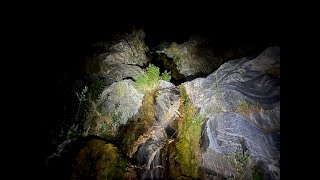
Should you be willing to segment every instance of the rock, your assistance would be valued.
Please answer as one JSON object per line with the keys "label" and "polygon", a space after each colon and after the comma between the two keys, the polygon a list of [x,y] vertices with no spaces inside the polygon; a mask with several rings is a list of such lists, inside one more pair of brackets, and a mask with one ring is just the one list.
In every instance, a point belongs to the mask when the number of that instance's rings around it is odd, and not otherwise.
{"label": "rock", "polygon": [[144,73],[142,69],[138,66],[133,65],[121,64],[115,64],[109,65],[104,62],[101,64],[103,70],[100,72],[100,76],[104,77],[104,81],[105,81],[107,86],[110,85],[115,82],[120,81],[127,78],[131,78],[135,80],[141,75]]}
{"label": "rock", "polygon": [[160,154],[163,147],[168,143],[167,139],[171,137],[174,133],[168,134],[166,130],[171,128],[173,122],[178,116],[178,111],[180,104],[179,90],[175,87],[170,88],[157,90],[155,101],[155,105],[156,115],[155,120],[152,125],[146,133],[142,135],[139,139],[145,138],[139,146],[137,150],[136,155],[137,166],[142,168],[139,171],[140,179],[163,179],[164,164],[162,162],[163,160]]}
{"label": "rock", "polygon": [[131,80],[121,80],[123,81],[116,82],[109,86],[103,91],[97,104],[100,108],[102,112],[111,115],[115,113],[120,113],[120,116],[121,115],[117,121],[118,125],[125,124],[128,120],[129,119],[134,119],[133,117],[137,114],[142,104],[144,93],[137,90],[133,81]]}
{"label": "rock", "polygon": [[148,49],[148,48],[144,42],[144,36],[145,38],[144,31],[142,30],[133,30],[131,34],[128,34],[121,39],[118,43],[113,45],[108,49],[108,53],[102,54],[100,56],[104,62],[108,63],[109,65],[114,64],[133,64],[143,66],[146,62],[147,64],[148,59],[145,53]]}
{"label": "rock", "polygon": [[156,103],[156,121],[162,125],[164,129],[167,125],[177,118],[178,114],[178,111],[180,104],[179,90],[175,87],[168,89],[162,89],[157,92]]}
{"label": "rock", "polygon": [[159,141],[155,141],[153,140],[145,143],[139,146],[139,149],[136,156],[137,166],[140,167],[139,172],[138,170],[139,178],[137,179],[163,179],[162,175],[163,173],[163,168],[161,164],[161,158],[160,153],[161,149],[163,146],[163,142]]}
{"label": "rock", "polygon": [[[183,84],[190,99],[193,104],[200,109],[199,113],[206,118],[202,128],[201,144],[203,161],[202,165],[206,172],[213,172],[228,177],[243,177],[250,178],[254,168],[259,168],[265,171],[263,173],[264,178],[280,179],[280,70],[280,47],[270,47],[254,58],[245,58],[233,60],[224,64],[216,71],[205,78],[199,78]],[[234,156],[240,153],[245,160],[245,151],[249,154],[248,161],[239,163],[239,156]],[[210,178],[210,173],[205,176]]]}
{"label": "rock", "polygon": [[100,54],[93,58],[88,62],[86,66],[87,72],[93,76],[99,77],[103,77],[106,85],[108,86],[117,81],[128,78],[134,80],[143,73],[142,67],[149,61],[146,55],[146,51],[148,51],[148,48],[144,42],[145,34],[143,30],[134,30],[130,33],[120,36],[118,41],[114,41],[113,44],[111,42],[99,43],[94,44],[92,46],[105,47],[107,53]]}
{"label": "rock", "polygon": [[160,88],[170,88],[176,86],[170,82],[162,80],[159,80],[159,84]]}
{"label": "rock", "polygon": [[162,53],[166,54],[169,58],[173,58],[174,63],[178,66],[177,67],[178,71],[186,77],[189,76],[195,75],[201,73],[208,74],[213,71],[213,70],[216,66],[215,61],[217,57],[215,57],[212,51],[212,49],[205,47],[199,47],[204,44],[204,40],[197,38],[198,39],[190,38],[190,40],[188,41],[178,45],[174,43],[168,48],[165,48],[165,49],[161,51],[157,51],[157,53]]}

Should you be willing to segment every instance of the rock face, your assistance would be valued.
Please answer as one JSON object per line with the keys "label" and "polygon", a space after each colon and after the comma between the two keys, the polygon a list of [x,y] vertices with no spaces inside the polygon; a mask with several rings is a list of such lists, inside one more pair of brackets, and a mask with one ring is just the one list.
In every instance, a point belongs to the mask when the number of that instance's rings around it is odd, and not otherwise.
{"label": "rock face", "polygon": [[133,118],[133,116],[137,114],[142,104],[142,102],[144,94],[143,92],[137,90],[133,81],[131,80],[121,80],[123,81],[116,82],[106,88],[102,93],[98,102],[98,107],[100,107],[101,111],[101,112],[106,113],[110,115],[117,113],[120,113],[118,122],[120,123],[117,125],[126,124],[129,118]]}
{"label": "rock face", "polygon": [[205,78],[199,78],[183,84],[193,104],[200,109],[200,114],[205,116],[206,120],[203,124],[201,141],[202,155],[203,160],[202,165],[206,179],[214,179],[216,174],[226,177],[234,177],[252,179],[252,174],[259,170],[264,179],[280,179],[280,47],[270,47],[254,58],[244,58],[230,61],[224,64],[215,72]]}
{"label": "rock face", "polygon": [[[143,31],[134,31],[111,45],[106,45],[107,53],[98,56],[100,60],[98,71],[94,76],[103,77],[105,83],[103,91],[95,102],[90,102],[92,105],[84,119],[84,131],[79,138],[66,140],[58,147],[58,151],[48,158],[48,163],[65,173],[67,178],[76,179],[96,177],[98,179],[138,179],[193,178],[180,169],[187,167],[195,167],[196,177],[208,179],[224,179],[228,178],[243,179],[253,179],[253,176],[259,176],[265,179],[280,179],[280,47],[269,47],[256,57],[249,57],[232,60],[221,65],[219,69],[212,73],[222,62],[211,49],[207,47],[202,39],[192,38],[188,41],[179,45],[173,43],[170,47],[157,52],[165,55],[176,64],[175,69],[185,76],[184,80],[193,80],[184,83],[177,87],[172,83],[156,78],[155,87],[147,91],[138,89],[136,81],[138,77],[145,73],[142,69],[149,61],[145,53],[148,49],[143,40],[145,35]],[[81,140],[81,136],[87,137],[91,135],[95,136],[90,139]],[[192,79],[200,74],[209,76],[202,78]]]}
{"label": "rock face", "polygon": [[169,88],[174,87],[174,84],[171,83],[167,81],[161,80],[159,80],[159,86],[162,88]]}
{"label": "rock face", "polygon": [[198,47],[204,44],[203,40],[202,40],[198,38],[191,38],[190,40],[184,43],[178,45],[178,44],[173,43],[170,47],[158,52],[158,53],[162,53],[166,54],[169,58],[173,58],[173,61],[177,66],[178,71],[186,77],[193,75],[195,75],[198,73],[203,73],[208,74],[213,70],[215,66],[214,61],[214,55],[212,51],[206,47],[202,48]]}
{"label": "rock face", "polygon": [[143,70],[138,66],[134,65],[120,64],[114,64],[108,65],[107,63],[103,63],[102,66],[103,71],[99,74],[103,77],[106,84],[106,85],[110,85],[115,82],[119,81],[126,78],[131,78],[135,80],[141,75],[143,74]]}
{"label": "rock face", "polygon": [[101,57],[104,57],[104,62],[107,62],[111,64],[113,63],[130,64],[136,64],[141,66],[148,61],[145,51],[149,49],[148,48],[145,44],[144,42],[145,34],[143,30],[134,30],[129,34],[128,34],[122,39],[121,39],[119,43],[112,45],[109,49],[109,53],[101,55]]}
{"label": "rock face", "polygon": [[184,43],[178,45],[178,44],[173,43],[170,47],[158,52],[158,53],[162,53],[166,54],[169,58],[173,58],[173,61],[177,66],[178,71],[186,77],[189,76],[194,75],[201,72],[206,73],[208,73],[213,70],[215,64],[211,63],[213,57],[214,57],[212,52],[211,51],[207,49],[203,49],[202,53],[198,53],[199,49],[197,46],[199,46],[202,42],[201,40],[197,39],[190,39],[190,40]]}
{"label": "rock face", "polygon": [[148,49],[144,42],[145,34],[143,30],[134,30],[129,34],[124,35],[117,43],[111,45],[108,49],[106,47],[107,53],[101,54],[97,57],[100,63],[99,67],[100,71],[96,75],[104,77],[107,85],[111,85],[112,83],[123,79],[124,78],[131,78],[136,79],[142,72],[141,66],[145,65],[149,61],[145,53]]}
{"label": "rock face", "polygon": [[[170,132],[168,134],[168,129],[172,129],[171,125],[178,116],[178,110],[180,105],[179,90],[175,87],[170,88],[165,88],[158,90],[155,100],[155,105],[156,115],[155,120],[152,125],[146,133],[139,138],[142,143],[140,144],[136,154],[137,166],[141,167],[139,171],[139,179],[163,179],[164,169],[164,164],[162,163],[161,150],[166,144],[170,142],[168,139],[170,139],[172,135]],[[140,139],[144,138],[144,140]]]}

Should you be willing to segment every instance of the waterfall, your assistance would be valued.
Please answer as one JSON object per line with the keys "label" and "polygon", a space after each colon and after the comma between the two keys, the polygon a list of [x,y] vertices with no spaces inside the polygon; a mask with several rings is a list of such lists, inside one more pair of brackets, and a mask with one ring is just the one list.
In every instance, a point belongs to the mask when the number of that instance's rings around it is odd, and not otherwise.
{"label": "waterfall", "polygon": [[161,157],[161,150],[165,142],[157,140],[150,140],[144,144],[140,145],[136,154],[136,156],[137,166],[140,167],[139,174],[139,179],[163,179],[163,167]]}

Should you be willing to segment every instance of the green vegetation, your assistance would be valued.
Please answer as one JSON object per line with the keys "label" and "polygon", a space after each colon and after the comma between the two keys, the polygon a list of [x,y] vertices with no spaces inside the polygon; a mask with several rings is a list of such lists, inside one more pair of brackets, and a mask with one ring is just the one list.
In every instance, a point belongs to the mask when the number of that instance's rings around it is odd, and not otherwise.
{"label": "green vegetation", "polygon": [[80,136],[79,132],[78,134],[79,129],[78,131],[79,128],[78,127],[80,126],[73,124],[72,125],[68,130],[67,135],[67,139],[70,139],[75,138]]}
{"label": "green vegetation", "polygon": [[248,151],[244,151],[238,150],[234,152],[231,157],[233,158],[234,165],[236,170],[236,179],[245,179],[245,172],[246,166],[248,162],[250,155]]}
{"label": "green vegetation", "polygon": [[252,176],[253,180],[263,180],[263,175],[259,169],[255,167],[252,173]]}
{"label": "green vegetation", "polygon": [[[73,93],[71,97],[73,102],[68,108],[70,114],[66,114],[63,124],[64,123],[66,124],[66,128],[62,127],[60,136],[64,139],[64,140],[81,136],[82,132],[82,128],[81,124],[82,120],[86,115],[89,103],[89,90],[87,85],[83,86],[82,82],[80,81],[75,81],[71,90],[69,93]],[[83,87],[83,89],[80,88]]]}
{"label": "green vegetation", "polygon": [[261,109],[258,104],[256,105],[254,105],[250,106],[248,102],[245,100],[240,100],[238,105],[237,112],[238,112],[244,116],[248,117],[251,112],[259,112]]}
{"label": "green vegetation", "polygon": [[239,112],[244,115],[248,115],[249,113],[249,105],[247,101],[245,100],[241,100],[239,101],[238,110]]}
{"label": "green vegetation", "polygon": [[160,63],[163,64],[164,68],[165,68],[171,71],[172,72],[171,74],[172,78],[176,80],[180,80],[184,78],[184,75],[179,72],[177,68],[177,66],[173,60],[165,57],[164,55],[159,55],[158,59],[156,60]]}
{"label": "green vegetation", "polygon": [[91,105],[86,114],[86,117],[83,125],[84,131],[82,135],[84,136],[91,135],[102,135],[100,136],[105,137],[108,135],[112,134],[112,130],[110,125],[112,121],[110,116],[108,116],[104,115],[97,110],[96,104],[92,102]]}
{"label": "green vegetation", "polygon": [[82,136],[93,135],[97,135],[106,138],[115,136],[118,128],[120,124],[120,122],[122,115],[122,111],[118,108],[120,107],[120,103],[115,103],[115,108],[112,113],[108,114],[109,113],[101,113],[97,108],[95,103],[92,103],[91,107],[90,108],[87,113],[87,116],[84,123],[84,127],[85,131]]}
{"label": "green vegetation", "polygon": [[96,80],[92,83],[91,84],[89,88],[89,99],[94,102],[97,100],[98,100],[99,97],[105,87],[105,82],[101,79],[97,79],[99,80]]}
{"label": "green vegetation", "polygon": [[168,73],[167,70],[166,70],[162,73],[161,78],[162,80],[170,82],[171,78],[171,72],[169,71]]}
{"label": "green vegetation", "polygon": [[105,86],[104,80],[98,79],[91,82],[86,82],[78,80],[73,82],[70,87],[67,91],[67,96],[69,99],[69,104],[65,104],[65,116],[62,124],[64,124],[59,135],[62,140],[73,138],[81,136],[85,136],[91,133],[96,134],[92,132],[97,132],[101,129],[100,125],[96,123],[98,121],[106,123],[108,122],[107,118],[102,118],[100,113],[96,111],[95,102],[97,101]]}
{"label": "green vegetation", "polygon": [[138,144],[135,144],[137,140],[143,133],[147,132],[148,128],[151,126],[154,121],[156,115],[156,111],[154,106],[155,102],[155,91],[148,91],[145,95],[143,100],[142,103],[141,109],[139,111],[139,116],[136,122],[131,121],[126,125],[125,125],[119,134],[120,135],[119,139],[122,139],[122,143],[129,156],[131,155],[136,147],[134,147]]}
{"label": "green vegetation", "polygon": [[239,151],[236,151],[234,155],[235,160],[235,164],[238,165],[245,166],[247,164],[248,160],[248,159],[250,156],[248,151],[243,152]]}
{"label": "green vegetation", "polygon": [[195,178],[201,178],[201,174],[199,166],[201,162],[200,141],[201,131],[201,126],[205,118],[197,114],[197,109],[192,105],[184,87],[180,85],[181,105],[179,110],[181,115],[178,121],[178,130],[176,146],[176,159],[180,165],[181,173],[182,174]]}
{"label": "green vegetation", "polygon": [[160,73],[159,68],[153,65],[154,64],[149,64],[149,66],[145,69],[145,73],[139,77],[136,81],[136,86],[137,84],[138,89],[142,90],[146,92],[146,91],[150,91],[154,89],[158,86],[159,82],[159,77]]}
{"label": "green vegetation", "polygon": [[77,157],[77,160],[74,167],[72,174],[72,179],[79,179],[77,178],[86,179],[90,179],[94,177],[97,179],[120,179],[124,176],[126,166],[126,162],[125,158],[122,158],[118,151],[118,149],[111,144],[107,144],[103,141],[97,140],[90,140],[87,144],[83,149],[81,149]]}
{"label": "green vegetation", "polygon": [[137,88],[145,92],[154,90],[159,84],[159,80],[162,79],[168,81],[170,81],[171,77],[171,72],[164,71],[166,72],[162,73],[162,75],[160,78],[160,72],[159,68],[152,64],[148,64],[150,65],[145,69],[145,73],[139,77],[136,81]]}

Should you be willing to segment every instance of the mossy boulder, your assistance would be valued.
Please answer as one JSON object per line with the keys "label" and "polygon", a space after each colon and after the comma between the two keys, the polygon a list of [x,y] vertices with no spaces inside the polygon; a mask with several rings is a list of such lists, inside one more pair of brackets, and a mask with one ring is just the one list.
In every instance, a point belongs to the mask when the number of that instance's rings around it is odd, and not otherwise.
{"label": "mossy boulder", "polygon": [[99,140],[95,139],[88,142],[85,147],[81,149],[77,156],[73,171],[69,179],[96,179],[100,180],[111,179],[121,179],[125,173],[126,165],[127,163],[125,158],[121,156],[117,147],[113,146],[115,145]]}

